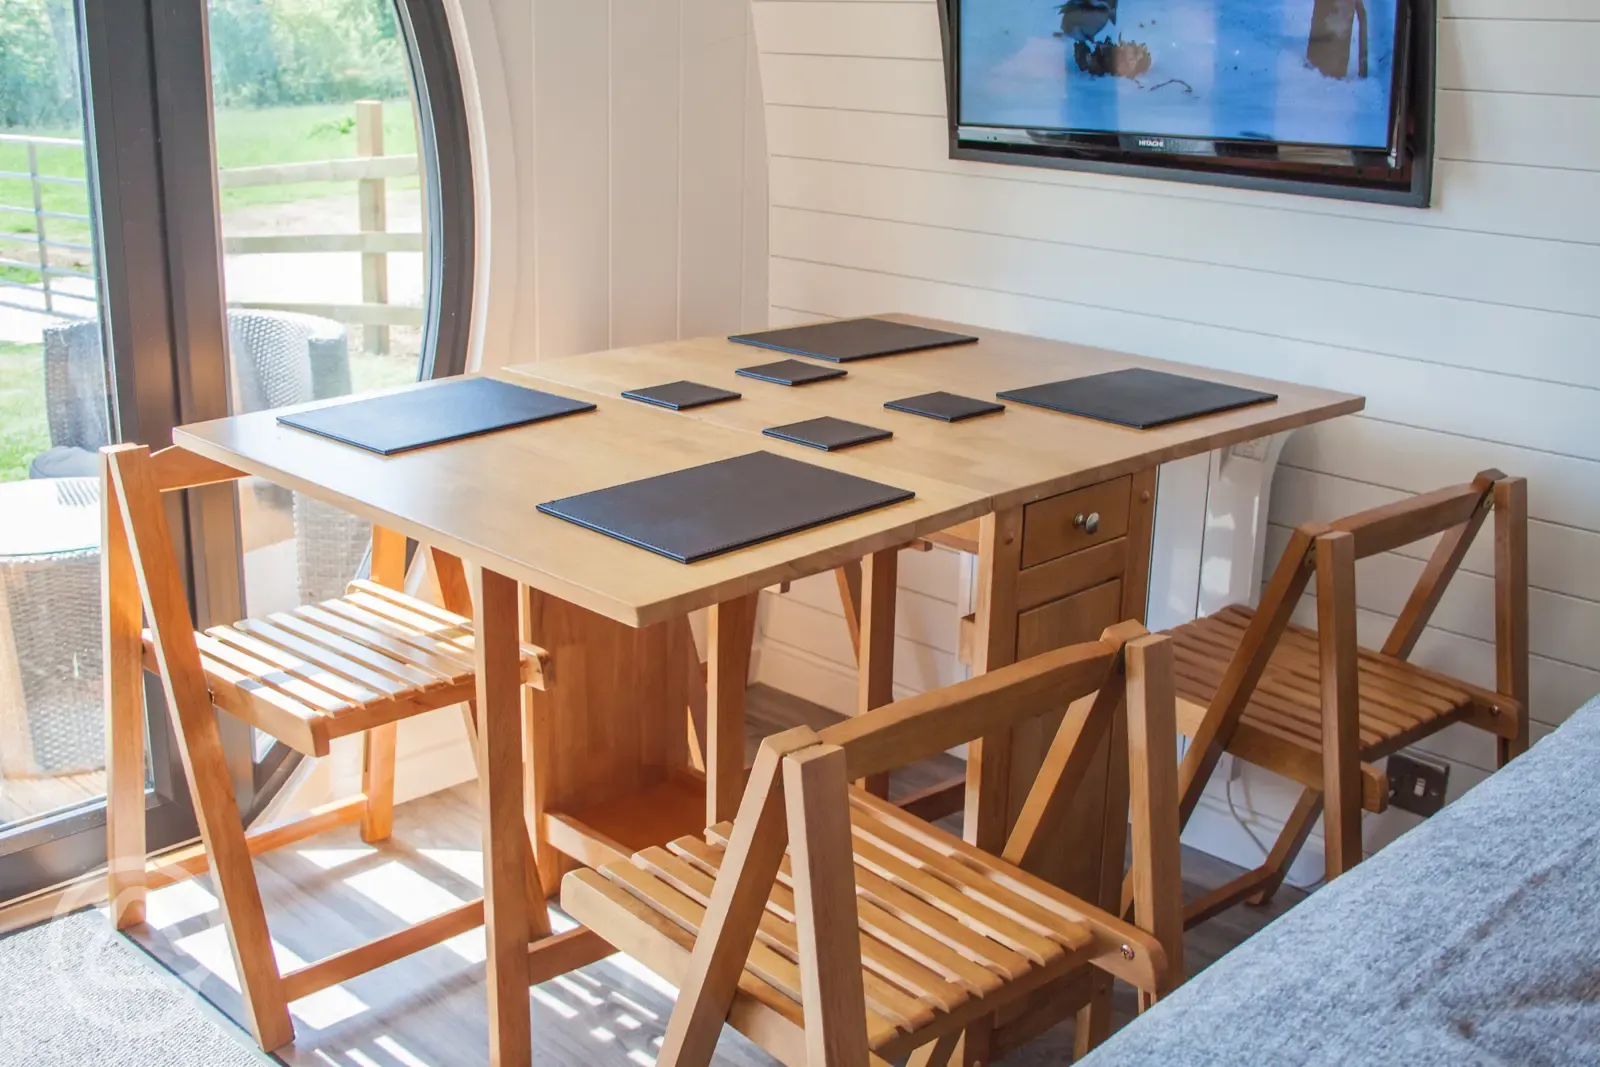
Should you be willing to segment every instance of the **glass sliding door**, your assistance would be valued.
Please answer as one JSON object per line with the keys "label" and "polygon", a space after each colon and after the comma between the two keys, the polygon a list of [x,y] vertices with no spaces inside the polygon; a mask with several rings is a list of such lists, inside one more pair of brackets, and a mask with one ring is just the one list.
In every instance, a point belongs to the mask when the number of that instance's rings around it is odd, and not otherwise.
{"label": "glass sliding door", "polygon": [[[207,0],[212,116],[226,302],[229,410],[237,414],[413,383],[435,371],[429,326],[438,313],[439,263],[429,232],[439,195],[421,114],[428,90],[413,77],[418,68],[403,12],[391,0]],[[264,615],[339,596],[367,565],[370,526],[317,499],[249,478],[238,489],[246,604],[251,615]],[[285,751],[259,735],[256,747],[263,787]]]}
{"label": "glass sliding door", "polygon": [[103,730],[100,693],[98,461],[95,450],[110,440],[110,416],[97,279],[101,267],[92,210],[74,14],[71,7],[39,0],[9,0],[0,10],[0,849],[47,836],[50,827],[103,795]]}
{"label": "glass sliding door", "polygon": [[[442,0],[0,0],[0,904],[82,876],[104,863],[104,740],[100,636],[98,447],[123,440],[163,448],[179,424],[391,386],[464,369],[472,262],[472,193],[465,116]],[[364,525],[315,501],[252,481],[188,491],[168,499],[168,516],[197,624],[203,627],[335,595],[366,566],[370,534]],[[148,674],[147,838],[153,851],[194,838],[194,822],[158,682]],[[223,737],[246,818],[261,810],[295,764],[286,750],[222,715]]]}

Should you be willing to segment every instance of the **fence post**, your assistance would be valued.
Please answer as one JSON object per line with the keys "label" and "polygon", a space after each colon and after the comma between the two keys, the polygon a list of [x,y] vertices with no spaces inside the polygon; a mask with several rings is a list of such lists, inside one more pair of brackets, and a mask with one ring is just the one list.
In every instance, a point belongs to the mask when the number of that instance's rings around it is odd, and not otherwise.
{"label": "fence post", "polygon": [[[382,178],[365,178],[358,181],[359,214],[359,228],[361,232],[387,232],[386,181]],[[373,100],[356,101],[357,153],[363,157],[378,157],[384,154],[382,102]],[[388,287],[387,254],[382,252],[362,253],[363,301],[368,304],[388,304]],[[364,328],[365,349],[369,352],[383,354],[389,351],[390,329],[385,325],[369,325]]]}
{"label": "fence post", "polygon": [[34,215],[34,223],[40,269],[41,283],[46,313],[53,313],[53,296],[51,290],[47,238],[36,143],[29,141],[26,146]]}

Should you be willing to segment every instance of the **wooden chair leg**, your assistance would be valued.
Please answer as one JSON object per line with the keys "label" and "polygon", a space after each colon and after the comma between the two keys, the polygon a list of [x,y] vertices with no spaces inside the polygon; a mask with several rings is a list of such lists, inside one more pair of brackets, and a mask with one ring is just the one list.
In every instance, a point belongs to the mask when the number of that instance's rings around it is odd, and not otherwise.
{"label": "wooden chair leg", "polygon": [[857,908],[845,752],[835,746],[818,746],[784,759],[783,772],[793,879],[807,1062],[840,1067],[867,1067],[869,1055],[861,961],[861,940]]}
{"label": "wooden chair leg", "polygon": [[1091,990],[1089,999],[1077,1012],[1075,1017],[1073,1061],[1083,1058],[1110,1037],[1112,1025],[1112,1004],[1113,982],[1110,976],[1096,970],[1090,978]]}
{"label": "wooden chair leg", "polygon": [[387,839],[392,835],[393,822],[397,734],[397,723],[388,723],[366,731],[363,736],[362,789],[366,802],[360,826],[360,836],[365,843],[376,843]]}
{"label": "wooden chair leg", "polygon": [[1176,728],[1172,641],[1155,635],[1130,642],[1126,648],[1129,789],[1131,814],[1134,922],[1159,940],[1168,957],[1164,988],[1140,991],[1142,1004],[1175,988],[1185,980],[1182,878],[1178,823]]}
{"label": "wooden chair leg", "polygon": [[1528,592],[1527,485],[1523,478],[1507,478],[1496,482],[1494,489],[1495,520],[1496,670],[1497,690],[1517,700],[1519,705],[1517,738],[1498,738],[1498,765],[1503,766],[1527,749],[1529,741],[1527,709],[1530,697],[1530,653]]}
{"label": "wooden chair leg", "polygon": [[[388,723],[366,731],[363,737],[363,759],[362,790],[367,799],[360,830],[362,841],[374,843],[388,839],[392,835],[394,800],[396,751],[398,723]],[[407,540],[403,535],[383,527],[373,526],[370,576],[376,584],[403,591],[405,583]]]}
{"label": "wooden chair leg", "polygon": [[699,934],[657,1060],[658,1067],[705,1067],[709,1065],[788,843],[781,758],[815,743],[816,733],[802,727],[766,739],[758,752]]}
{"label": "wooden chair leg", "polygon": [[147,851],[145,832],[145,738],[141,628],[143,617],[138,580],[115,488],[107,474],[102,485],[102,585],[106,735],[107,892],[113,925],[121,931],[144,921],[146,884],[144,874]]}
{"label": "wooden chair leg", "polygon": [[168,706],[239,977],[241,994],[254,1037],[265,1051],[290,1043],[294,1034],[241,819],[195,637],[184,584],[178,572],[164,508],[151,471],[148,448],[124,445],[104,453],[120,505]]}
{"label": "wooden chair leg", "polygon": [[1317,604],[1320,659],[1324,778],[1324,812],[1326,875],[1330,882],[1357,864],[1362,856],[1358,654],[1357,650],[1354,537],[1345,531],[1320,535],[1316,541]]}
{"label": "wooden chair leg", "polygon": [[1314,789],[1305,789],[1280,834],[1262,868],[1270,873],[1258,891],[1245,901],[1252,906],[1264,906],[1269,904],[1283,883],[1290,868],[1301,851],[1322,811],[1322,793]]}

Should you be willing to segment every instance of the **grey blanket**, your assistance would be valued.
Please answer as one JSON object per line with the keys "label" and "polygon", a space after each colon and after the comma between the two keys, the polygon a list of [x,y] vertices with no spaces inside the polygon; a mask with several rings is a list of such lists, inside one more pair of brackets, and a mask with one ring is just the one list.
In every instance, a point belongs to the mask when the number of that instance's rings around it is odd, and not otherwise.
{"label": "grey blanket", "polygon": [[1096,1067],[1395,1064],[1417,1067],[1477,1065],[1600,1065],[1600,702],[1599,697],[1543,742],[1440,813],[1279,919],[1111,1039],[1085,1061]]}

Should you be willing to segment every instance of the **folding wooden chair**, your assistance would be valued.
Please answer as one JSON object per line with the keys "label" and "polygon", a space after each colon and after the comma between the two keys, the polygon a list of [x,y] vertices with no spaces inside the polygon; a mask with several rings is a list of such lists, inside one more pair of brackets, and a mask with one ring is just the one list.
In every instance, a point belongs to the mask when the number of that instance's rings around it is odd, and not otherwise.
{"label": "folding wooden chair", "polygon": [[[274,959],[251,856],[360,819],[363,840],[380,841],[392,832],[395,729],[399,720],[449,705],[466,705],[469,733],[474,729],[475,657],[472,620],[400,593],[404,574],[405,538],[374,528],[372,581],[354,581],[346,596],[289,612],[196,632],[168,528],[162,493],[240,479],[245,474],[174,447],[152,455],[145,446],[121,445],[103,450],[105,640],[107,645],[109,896],[118,929],[143,922],[146,889],[212,871],[252,1030],[262,1049],[271,1050],[294,1039],[287,1003],[445,940],[483,923],[482,898],[407,929],[283,974]],[[229,777],[214,709],[219,708],[309,756],[326,756],[334,739],[360,732],[364,737],[363,792],[286,824],[246,834]],[[201,831],[203,845],[147,862],[144,833],[144,671],[147,667],[161,678]],[[460,561],[436,553],[447,605],[471,612]],[[531,921],[535,937],[548,937],[551,929],[529,850]],[[543,688],[543,652],[523,646],[523,681]]]}
{"label": "folding wooden chair", "polygon": [[[1000,1051],[984,1047],[997,1011],[1010,1020],[1030,1009],[1060,1007],[1066,987],[1104,973],[1132,982],[1147,1003],[1175,986],[1183,974],[1171,642],[1124,622],[1094,643],[1063,648],[945,689],[909,698],[817,732],[802,727],[764,740],[735,821],[565,878],[561,897],[565,911],[681,988],[658,1061],[664,1067],[708,1064],[725,1020],[786,1063],[851,1067],[908,1057],[919,1067],[940,1067],[964,1041],[963,1063],[980,1063]],[[961,743],[1069,707],[1003,856],[989,855],[849,783],[934,755]],[[1114,822],[1123,830],[1131,797],[1136,925],[1119,919],[1027,872],[1040,858],[1036,846],[1072,815],[1069,802],[1105,737],[1125,725],[1130,781]]]}
{"label": "folding wooden chair", "polygon": [[[1362,857],[1361,811],[1382,812],[1388,803],[1388,779],[1373,763],[1458,722],[1468,723],[1495,736],[1501,766],[1528,745],[1528,618],[1526,482],[1489,469],[1474,481],[1294,532],[1258,609],[1236,606],[1169,631],[1176,649],[1179,726],[1193,740],[1182,764],[1182,818],[1186,823],[1223,752],[1274,771],[1306,787],[1265,864],[1188,905],[1185,924],[1194,925],[1244,900],[1263,904],[1276,892],[1318,817],[1325,811],[1326,873],[1331,881]],[[1406,661],[1490,511],[1495,513],[1496,689],[1491,691]],[[1356,635],[1355,561],[1443,534],[1381,650],[1359,648]],[[1314,631],[1290,624],[1290,617],[1314,574],[1319,628]]]}

